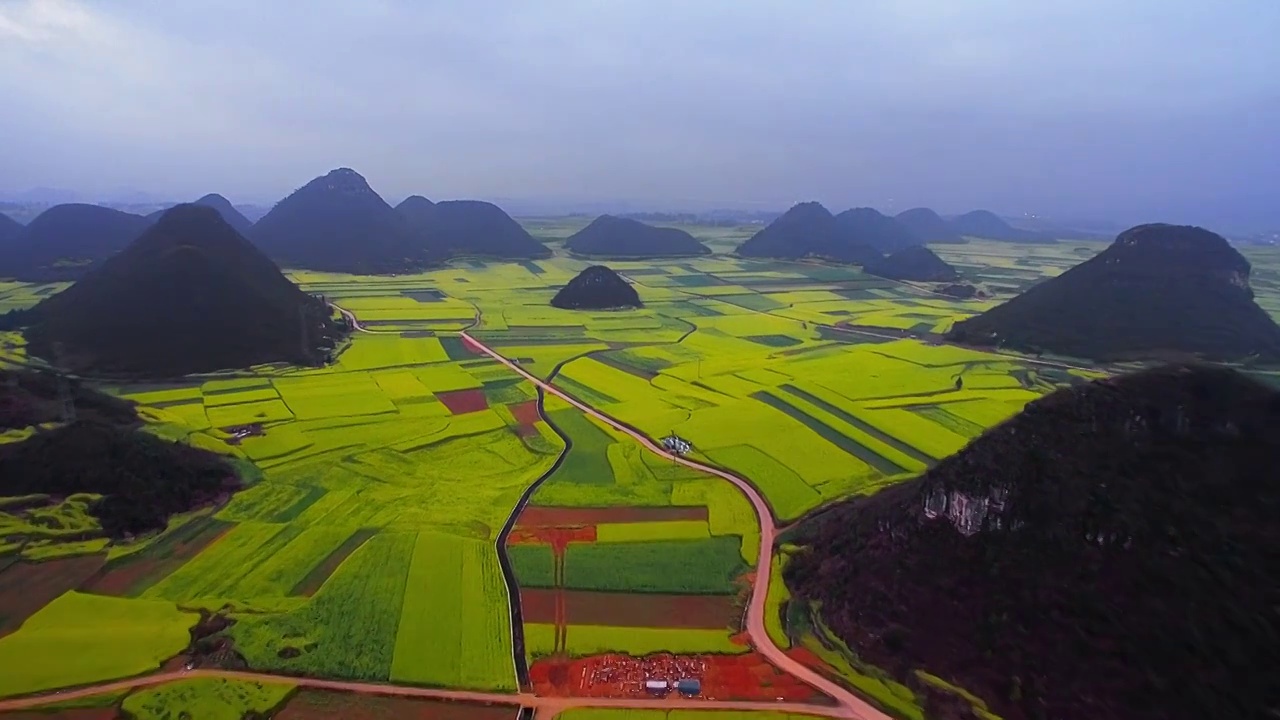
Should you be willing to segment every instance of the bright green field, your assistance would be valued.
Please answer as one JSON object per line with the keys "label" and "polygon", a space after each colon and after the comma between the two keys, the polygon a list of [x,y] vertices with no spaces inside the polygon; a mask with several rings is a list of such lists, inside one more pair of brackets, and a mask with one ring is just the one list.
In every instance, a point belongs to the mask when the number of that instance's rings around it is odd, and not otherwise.
{"label": "bright green field", "polygon": [[187,645],[189,637],[187,630],[195,621],[194,615],[179,611],[171,602],[128,600],[70,592],[56,599],[27,620],[18,631],[0,639],[0,696],[35,692],[52,688],[91,683],[153,671]]}
{"label": "bright green field", "polygon": [[[509,691],[515,688],[508,596],[499,568],[497,536],[526,489],[556,467],[533,495],[533,505],[576,507],[705,506],[708,520],[602,524],[597,544],[568,547],[565,582],[570,587],[641,592],[736,593],[759,556],[759,524],[746,498],[730,484],[665,460],[554,397],[544,400],[547,422],[520,423],[534,389],[504,367],[469,350],[456,333],[463,328],[541,378],[656,439],[673,431],[694,443],[694,457],[731,469],[762,490],[778,523],[787,523],[825,503],[911,477],[1069,378],[1038,370],[1020,358],[931,344],[933,335],[995,302],[960,301],[868,276],[853,268],[712,256],[682,261],[609,263],[633,281],[646,306],[626,312],[573,312],[549,307],[550,296],[589,262],[561,255],[534,263],[460,262],[419,275],[365,277],[311,272],[290,273],[306,291],[334,298],[376,332],[355,334],[334,365],[323,368],[267,367],[156,384],[106,388],[140,403],[153,431],[254,462],[264,477],[214,513],[230,530],[181,566],[167,567],[126,599],[71,593],[55,601],[0,643],[0,695],[143,673],[183,648],[194,617],[175,608],[225,609],[237,622],[226,633],[254,669],[319,676]],[[999,298],[1084,258],[1073,246],[1027,248],[975,243],[942,251]],[[8,553],[35,557],[103,552],[115,557],[165,545],[151,537],[132,544],[67,539],[91,521],[70,499],[44,520],[0,510],[0,527],[27,539],[0,545],[0,574]],[[726,634],[574,626],[567,631],[571,652],[729,649]],[[162,686],[135,715],[203,702],[198,717],[258,708],[277,690]],[[528,586],[553,585],[549,548],[517,546],[509,554]],[[0,308],[29,306],[57,288],[0,282]],[[0,360],[27,361],[21,335],[0,333]],[[455,416],[444,402],[473,389],[487,407]],[[732,249],[744,229],[703,229],[716,252]],[[220,429],[248,423],[264,430],[233,445]],[[546,627],[527,626],[529,650],[552,645]],[[1264,277],[1259,301],[1280,311]]]}

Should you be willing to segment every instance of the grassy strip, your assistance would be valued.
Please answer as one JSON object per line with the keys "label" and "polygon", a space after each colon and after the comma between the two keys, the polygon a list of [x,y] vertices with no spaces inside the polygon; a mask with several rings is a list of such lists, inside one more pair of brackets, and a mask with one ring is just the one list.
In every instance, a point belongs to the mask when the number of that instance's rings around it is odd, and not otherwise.
{"label": "grassy strip", "polygon": [[370,538],[377,533],[377,529],[363,528],[357,530],[327,557],[311,569],[288,593],[292,596],[310,596],[316,593],[346,558],[353,553]]}
{"label": "grassy strip", "polygon": [[814,395],[788,383],[780,386],[781,389],[814,405],[837,417],[898,451],[928,466],[933,465],[937,460],[899,439],[887,434],[862,420]]}
{"label": "grassy strip", "polygon": [[566,551],[565,568],[565,587],[570,589],[691,594],[732,594],[738,590],[738,579],[748,568],[740,554],[740,539],[733,536],[723,536],[702,540],[682,540],[589,544],[571,544]]}
{"label": "grassy strip", "polygon": [[905,474],[908,470],[839,432],[796,407],[765,391],[753,393],[751,397],[784,413],[803,424],[824,439],[864,462],[878,471],[887,475]]}

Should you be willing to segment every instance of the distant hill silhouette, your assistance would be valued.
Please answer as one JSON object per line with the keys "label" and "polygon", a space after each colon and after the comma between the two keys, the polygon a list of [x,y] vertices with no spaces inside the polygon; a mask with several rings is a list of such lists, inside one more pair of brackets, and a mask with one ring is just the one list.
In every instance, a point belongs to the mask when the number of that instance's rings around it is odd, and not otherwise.
{"label": "distant hill silhouette", "polygon": [[0,248],[4,248],[6,253],[11,244],[15,242],[25,229],[24,225],[4,214],[0,214]]}
{"label": "distant hill silhouette", "polygon": [[[194,204],[213,208],[218,211],[225,221],[242,235],[247,235],[253,223],[247,218],[233,205],[224,197],[215,193],[211,193],[204,196],[194,202]],[[147,219],[153,222],[158,221],[169,208],[165,208],[147,215]]]}
{"label": "distant hill silhouette", "polygon": [[894,218],[883,214],[873,208],[861,207],[844,211],[835,216],[836,223],[845,235],[846,241],[858,245],[865,245],[884,253],[890,253],[904,248],[923,244],[923,240]]}
{"label": "distant hill silhouette", "polygon": [[744,257],[764,257],[790,259],[813,257],[857,264],[863,264],[880,258],[880,253],[869,245],[853,243],[847,232],[830,212],[818,202],[804,202],[794,206],[737,248],[737,254]]}
{"label": "distant hill silhouette", "polygon": [[617,217],[605,214],[598,217],[584,228],[566,239],[565,247],[573,252],[586,255],[622,257],[666,257],[707,255],[712,251],[687,232],[677,228],[651,226],[637,220]]}
{"label": "distant hill silhouette", "polygon": [[[1280,676],[1280,619],[1274,604],[1280,581],[1279,485],[1273,479],[1280,448],[1280,394],[1229,369],[1170,366],[1058,391],[1030,405],[927,473],[867,497],[845,501],[802,522],[795,541],[808,549],[792,555],[785,573],[794,598],[820,603],[821,618],[861,659],[920,689],[912,670],[921,669],[973,692],[1005,719],[1182,720],[1265,717],[1275,706],[1274,683],[1254,679]],[[948,713],[926,707],[927,717],[973,717],[968,712]]]}
{"label": "distant hill silhouette", "polygon": [[491,203],[473,200],[454,200],[435,203],[429,210],[419,202],[411,209],[412,225],[426,235],[427,240],[434,249],[454,256],[476,256],[509,259],[530,259],[550,257],[551,251],[531,235],[502,209]]}
{"label": "distant hill silhouette", "polygon": [[394,208],[406,219],[412,227],[424,233],[430,231],[430,224],[435,205],[431,200],[419,195],[413,195],[408,197]]}
{"label": "distant hill silhouette", "polygon": [[564,309],[611,309],[627,307],[641,307],[642,303],[635,288],[609,267],[601,265],[594,265],[585,269],[558,291],[551,302],[553,306]]}
{"label": "distant hill silhouette", "polygon": [[32,220],[10,245],[11,250],[0,256],[0,277],[6,276],[33,282],[51,282],[77,279],[137,238],[149,224],[146,218],[100,206],[85,204],[66,204],[51,207]]}
{"label": "distant hill silhouette", "polygon": [[314,364],[322,362],[341,330],[330,318],[328,306],[293,286],[267,257],[235,231],[213,208],[183,204],[170,210],[131,245],[66,290],[46,299],[24,314],[29,352],[80,373],[172,376],[279,361]]}
{"label": "distant hill silhouette", "polygon": [[881,259],[866,264],[863,269],[870,274],[892,279],[910,281],[944,282],[954,280],[959,276],[956,270],[923,245],[916,245],[899,250]]}
{"label": "distant hill silhouette", "polygon": [[954,226],[931,209],[920,207],[904,211],[895,216],[896,220],[924,242],[936,244],[966,242]]}
{"label": "distant hill silhouette", "polygon": [[1034,243],[1051,243],[1056,242],[1055,238],[1036,231],[1015,228],[993,213],[985,210],[975,210],[954,218],[950,221],[953,228],[961,235],[993,240]]}
{"label": "distant hill silhouette", "polygon": [[372,190],[363,177],[349,168],[340,168],[313,180],[278,203],[251,228],[249,238],[270,257],[282,266],[337,272],[373,274],[419,270],[442,259],[429,249],[421,233],[411,228],[407,221]]}
{"label": "distant hill silhouette", "polygon": [[1169,352],[1190,353],[1217,360],[1242,359],[1255,354],[1265,362],[1280,362],[1280,328],[1254,301],[1249,284],[1250,264],[1222,237],[1199,227],[1154,224],[1134,227],[1120,234],[1109,248],[1094,257],[984,313],[956,324],[949,337],[955,341],[976,344],[997,344],[1026,351],[1044,351],[1103,360],[1162,356]]}

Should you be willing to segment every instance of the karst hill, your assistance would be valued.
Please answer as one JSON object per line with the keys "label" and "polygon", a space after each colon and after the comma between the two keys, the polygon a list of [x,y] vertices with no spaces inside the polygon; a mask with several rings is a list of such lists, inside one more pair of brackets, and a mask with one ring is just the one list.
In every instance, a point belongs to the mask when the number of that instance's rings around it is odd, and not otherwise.
{"label": "karst hill", "polygon": [[1224,367],[1170,366],[1057,391],[1037,401],[918,478],[836,506],[803,522],[796,540],[807,548],[791,557],[786,573],[794,597],[820,605],[821,618],[859,657],[922,691],[916,669],[946,679],[983,699],[1003,718],[1093,718],[1097,720],[1199,720],[1206,717],[1263,718],[1275,705],[1274,684],[1261,679],[1280,676],[1275,590],[1280,586],[1280,487],[1273,472],[1280,458],[1280,393]]}
{"label": "karst hill", "polygon": [[313,180],[278,203],[252,226],[248,237],[272,259],[282,266],[346,273],[381,274],[420,270],[443,259],[429,244],[421,232],[411,226],[403,215],[390,206],[374,191],[360,174],[349,168],[340,168]]}
{"label": "karst hill", "polygon": [[[196,200],[193,204],[209,207],[215,209],[229,225],[241,234],[247,236],[253,223],[246,217],[228,200],[220,194],[210,193]],[[152,222],[158,221],[168,209],[156,211],[146,217]]]}
{"label": "karst hill", "polygon": [[907,281],[936,282],[946,282],[954,280],[958,277],[957,271],[933,252],[923,245],[916,245],[899,250],[883,258],[866,264],[864,268],[868,273],[886,278]]}
{"label": "karst hill", "polygon": [[180,205],[170,210],[130,246],[67,289],[42,301],[23,316],[30,352],[75,372],[116,375],[171,376],[282,361],[306,364],[321,364],[342,331],[323,302],[297,289],[271,261],[223,220],[215,209],[194,205]]}
{"label": "karst hill", "polygon": [[0,256],[0,277],[9,277],[32,282],[52,282],[78,279],[136,239],[150,224],[145,217],[95,205],[75,203],[54,206],[43,212],[22,229],[8,245],[9,250]]}
{"label": "karst hill", "polygon": [[427,198],[420,195],[411,195],[395,206],[395,210],[412,226],[420,230],[429,230],[432,214],[436,204]]}
{"label": "karst hill", "polygon": [[1054,238],[1041,232],[1014,227],[992,212],[985,210],[975,210],[956,217],[950,221],[951,228],[960,235],[1000,241],[1032,243],[1055,243]]}
{"label": "karst hill", "polygon": [[906,210],[896,215],[895,219],[915,236],[925,243],[941,244],[946,243],[962,243],[966,241],[956,228],[930,208],[921,207]]}
{"label": "karst hill", "polygon": [[602,215],[566,240],[565,247],[574,253],[591,256],[618,257],[674,257],[707,255],[712,251],[687,232],[677,228],[651,226],[638,220],[610,215]]}
{"label": "karst hill", "polygon": [[550,257],[551,251],[531,235],[517,222],[498,206],[488,202],[472,200],[455,200],[432,203],[424,198],[416,200],[409,198],[398,208],[412,228],[423,235],[436,253],[449,256],[464,256],[518,260]]}
{"label": "karst hill", "polygon": [[739,246],[736,251],[739,256],[790,259],[810,257],[848,263],[861,264],[878,259],[882,254],[870,245],[854,242],[844,226],[822,204],[815,202],[804,202],[794,206]]}
{"label": "karst hill", "polygon": [[921,245],[925,242],[908,228],[893,217],[887,216],[872,208],[862,207],[844,211],[834,217],[844,237],[844,241],[853,245],[868,246],[882,253],[892,253],[913,246]]}
{"label": "karst hill", "polygon": [[0,212],[0,249],[7,253],[11,245],[20,236],[23,231],[25,226],[15,220]]}
{"label": "karst hill", "polygon": [[949,338],[962,343],[1002,346],[1032,352],[1043,351],[1102,360],[1136,359],[1188,354],[1215,360],[1256,359],[1263,362],[1280,362],[1280,327],[1255,303],[1249,285],[1250,263],[1221,236],[1199,227],[1153,224],[1134,227],[1120,234],[1108,249],[1075,267],[978,316],[956,324]]}
{"label": "karst hill", "polygon": [[551,305],[558,308],[578,310],[585,309],[615,309],[633,307],[641,307],[642,303],[635,288],[613,270],[604,265],[594,265],[585,269],[559,290],[551,301]]}

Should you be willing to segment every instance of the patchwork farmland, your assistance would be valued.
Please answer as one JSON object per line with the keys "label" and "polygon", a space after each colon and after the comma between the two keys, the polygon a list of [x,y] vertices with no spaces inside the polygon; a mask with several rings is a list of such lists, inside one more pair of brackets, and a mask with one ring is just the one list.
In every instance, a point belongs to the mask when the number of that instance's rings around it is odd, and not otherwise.
{"label": "patchwork farmland", "polygon": [[[728,481],[645,450],[629,430],[654,440],[673,433],[692,443],[689,460],[745,478],[767,501],[769,532],[834,499],[873,491],[922,471],[1041,394],[1092,373],[940,344],[936,336],[994,301],[959,301],[841,267],[714,257],[676,262],[611,264],[637,287],[646,307],[626,312],[572,312],[550,307],[550,296],[588,263],[561,256],[516,264],[462,263],[419,275],[367,277],[295,271],[293,279],[356,317],[363,327],[327,368],[265,366],[150,385],[105,383],[105,390],[138,402],[152,432],[223,453],[254,469],[255,482],[222,503],[174,518],[165,531],[124,543],[109,542],[83,510],[93,498],[66,498],[55,509],[0,505],[0,698],[193,666],[193,678],[118,693],[104,707],[157,718],[172,708],[208,707],[195,717],[239,717],[250,711],[287,717],[511,716],[516,707],[426,706],[421,698],[385,697],[354,708],[347,694],[295,685],[298,678],[539,697],[643,697],[646,676],[696,676],[703,700],[825,703],[828,698],[766,658],[748,635],[747,610],[754,588],[768,586],[768,637],[787,654],[894,708],[893,690],[874,689],[805,619],[789,616],[778,562],[760,579],[762,527],[750,500]],[[1050,275],[1061,258],[1035,257],[1030,265],[991,260],[998,249],[976,244],[948,251],[979,269],[997,294],[1024,274]],[[463,338],[463,331],[532,375],[613,420],[610,424],[537,387]],[[30,306],[52,286],[0,285],[0,302]],[[278,677],[263,683],[197,675],[216,667]],[[20,336],[0,333],[0,358],[26,363]],[[568,715],[637,713],[581,708]]]}

